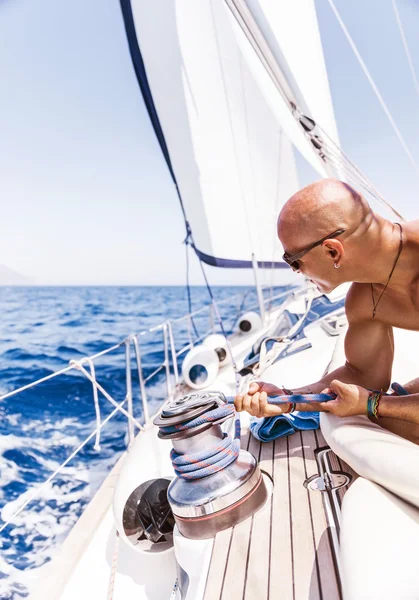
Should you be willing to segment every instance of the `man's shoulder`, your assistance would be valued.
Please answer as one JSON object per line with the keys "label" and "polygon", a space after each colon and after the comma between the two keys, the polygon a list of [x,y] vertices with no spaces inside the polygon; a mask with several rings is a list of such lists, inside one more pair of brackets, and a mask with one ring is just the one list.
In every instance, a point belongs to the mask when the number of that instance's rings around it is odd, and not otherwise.
{"label": "man's shoulder", "polygon": [[418,220],[410,221],[402,224],[403,230],[407,239],[406,241],[411,248],[415,248],[417,251],[417,247],[419,247],[419,218]]}
{"label": "man's shoulder", "polygon": [[402,225],[403,231],[408,232],[412,234],[412,236],[417,236],[418,240],[419,238],[419,219],[414,220],[402,223]]}
{"label": "man's shoulder", "polygon": [[355,321],[368,320],[372,318],[372,301],[371,288],[370,284],[362,283],[352,283],[347,294],[345,302],[345,309],[347,318],[350,323]]}

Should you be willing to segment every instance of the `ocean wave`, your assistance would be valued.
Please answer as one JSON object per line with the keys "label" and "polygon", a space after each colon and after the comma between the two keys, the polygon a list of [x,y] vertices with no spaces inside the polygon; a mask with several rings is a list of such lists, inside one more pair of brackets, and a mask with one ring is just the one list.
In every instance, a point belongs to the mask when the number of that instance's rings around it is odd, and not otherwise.
{"label": "ocean wave", "polygon": [[[0,298],[3,325],[2,364],[0,392],[10,391],[52,374],[56,370],[68,366],[70,360],[96,354],[136,333],[154,326],[164,319],[176,319],[187,312],[187,300],[184,288],[13,288],[13,292]],[[0,516],[4,524],[85,439],[97,427],[91,382],[78,370],[73,369],[34,388],[0,402]],[[100,451],[96,450],[92,438],[49,484],[44,486],[30,503],[3,531],[0,540],[0,599],[15,600],[26,596],[34,580],[42,575],[44,566],[52,557],[127,445],[126,417],[119,414],[104,426],[101,436]],[[97,380],[118,403],[126,396],[125,368],[125,346],[97,359],[95,365]],[[163,361],[162,331],[140,337],[144,377],[150,375]],[[151,381],[146,390],[150,413],[156,412],[166,396],[165,372],[161,371]],[[140,390],[133,351],[132,355],[134,414],[141,421],[143,412]],[[174,325],[177,348],[189,340],[186,322]],[[206,289],[193,289],[194,309],[208,302]],[[102,419],[114,408],[100,392],[99,397]],[[228,288],[216,288],[220,298],[227,297],[232,291]],[[195,321],[205,331],[207,322],[204,318]]]}

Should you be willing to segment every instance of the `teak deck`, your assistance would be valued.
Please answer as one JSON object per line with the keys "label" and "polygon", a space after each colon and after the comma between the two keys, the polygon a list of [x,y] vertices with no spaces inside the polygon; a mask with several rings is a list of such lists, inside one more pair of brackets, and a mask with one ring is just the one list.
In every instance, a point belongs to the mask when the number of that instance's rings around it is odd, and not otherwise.
{"label": "teak deck", "polygon": [[[274,482],[273,494],[263,509],[250,518],[231,529],[218,533],[215,539],[204,599],[206,600],[341,600],[341,594],[321,492],[306,489],[303,484],[306,479],[319,472],[314,453],[316,448],[328,446],[319,430],[302,432],[268,443],[261,443],[247,434],[242,439],[242,448],[247,448],[260,462],[260,467],[271,476]],[[333,454],[333,469],[351,472],[350,468]],[[341,499],[347,488],[343,488],[338,492]]]}

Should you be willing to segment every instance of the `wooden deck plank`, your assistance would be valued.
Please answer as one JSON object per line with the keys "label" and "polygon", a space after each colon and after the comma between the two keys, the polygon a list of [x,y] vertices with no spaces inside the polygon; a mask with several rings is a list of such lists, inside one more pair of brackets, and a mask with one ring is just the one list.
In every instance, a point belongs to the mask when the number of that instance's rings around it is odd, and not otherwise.
{"label": "wooden deck plank", "polygon": [[318,575],[318,570],[312,526],[312,517],[309,506],[308,491],[303,485],[305,478],[305,463],[301,444],[302,436],[298,433],[288,437],[288,448],[290,471],[290,480],[292,527],[294,578],[295,599],[311,598],[309,600],[320,600],[321,596]]}
{"label": "wooden deck plank", "polygon": [[231,546],[228,563],[226,569],[223,588],[221,596],[222,600],[242,600],[244,591],[246,566],[248,555],[252,523],[252,518],[248,518],[233,528]]}
{"label": "wooden deck plank", "polygon": [[328,446],[328,445],[324,437],[320,428],[316,430],[317,446],[317,447],[321,447]]}
{"label": "wooden deck plank", "polygon": [[[251,537],[245,582],[245,587],[244,600],[253,600],[257,598],[261,600],[267,600],[269,592],[269,579],[270,563],[269,559],[271,542],[271,519],[272,497],[270,497],[265,506],[254,515],[253,520],[253,529],[254,535]],[[255,444],[251,443],[249,449],[259,461],[260,468],[264,470],[272,477],[273,467],[273,443],[260,443],[255,440]],[[256,453],[256,445],[258,452],[258,456]]]}
{"label": "wooden deck plank", "polygon": [[[283,600],[336,600],[340,599],[338,583],[323,502],[322,493],[308,491],[303,485],[305,479],[318,472],[314,449],[327,445],[320,431],[297,434],[265,444],[260,444],[250,436],[248,448],[259,460],[261,468],[271,475],[274,481],[274,491],[270,502],[260,511],[228,532],[222,532],[216,536],[210,570],[204,600],[274,600],[279,597]],[[332,467],[337,469],[337,457],[331,456]],[[242,448],[246,446],[242,437]]]}
{"label": "wooden deck plank", "polygon": [[[312,515],[313,532],[314,536],[319,576],[320,580],[321,594],[323,600],[338,600],[340,596],[338,579],[336,575],[335,566],[326,517],[323,504],[323,498],[321,493],[316,491],[308,491],[308,498]],[[315,457],[314,450],[317,444],[316,436],[314,431],[307,431],[302,434],[305,465],[306,472],[305,473],[306,478],[318,473],[318,469]]]}
{"label": "wooden deck plank", "polygon": [[215,538],[212,553],[211,561],[207,579],[207,584],[205,589],[204,600],[220,600],[224,581],[224,576],[229,554],[233,529],[228,529],[218,533]]}
{"label": "wooden deck plank", "polygon": [[290,504],[288,449],[287,437],[274,441],[274,463],[273,468],[274,490],[272,501],[272,519],[269,594],[269,599],[280,598],[284,600],[293,600],[294,596],[293,585],[293,569]]}
{"label": "wooden deck plank", "polygon": [[[253,522],[253,517],[250,517],[233,528],[230,550],[224,578],[224,583],[221,596],[222,600],[242,600],[244,595],[246,575],[247,574],[248,558]],[[255,458],[258,459],[259,451],[259,443],[250,435],[247,448],[252,454],[256,454]],[[242,443],[243,448],[246,446]]]}
{"label": "wooden deck plank", "polygon": [[[210,566],[208,574],[204,597],[204,600],[218,600],[222,597],[226,574],[227,567],[231,550],[232,541],[235,527],[218,533],[215,537]],[[247,450],[250,440],[250,430],[243,430],[241,438],[241,447]]]}

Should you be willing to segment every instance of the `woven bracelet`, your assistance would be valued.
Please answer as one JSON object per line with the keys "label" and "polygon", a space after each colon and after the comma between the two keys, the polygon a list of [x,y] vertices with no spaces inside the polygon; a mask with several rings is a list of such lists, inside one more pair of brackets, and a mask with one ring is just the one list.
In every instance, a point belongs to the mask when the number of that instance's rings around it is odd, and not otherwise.
{"label": "woven bracelet", "polygon": [[381,392],[373,392],[369,394],[369,395],[367,403],[367,409],[368,417],[371,418],[375,418],[375,419],[379,418],[378,413],[378,408],[379,404],[382,394]]}

